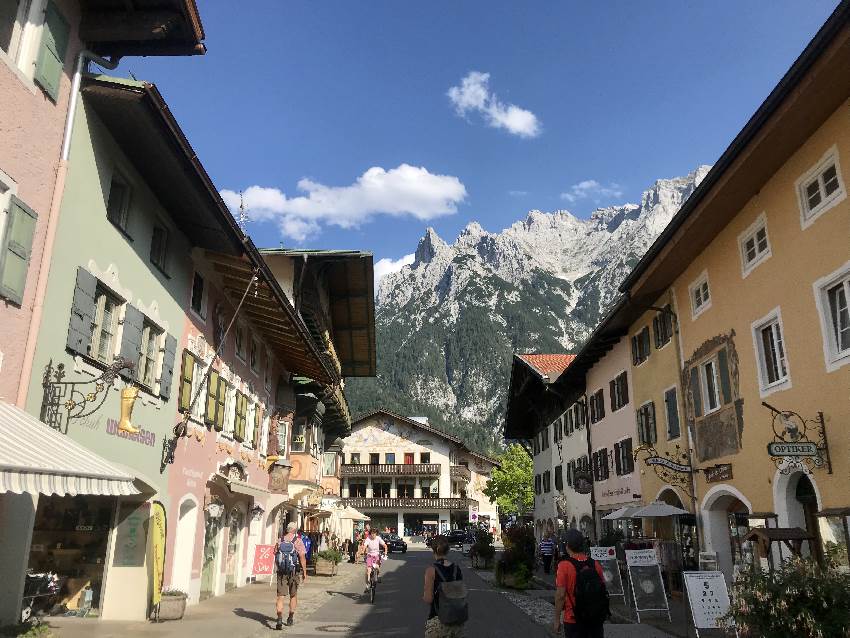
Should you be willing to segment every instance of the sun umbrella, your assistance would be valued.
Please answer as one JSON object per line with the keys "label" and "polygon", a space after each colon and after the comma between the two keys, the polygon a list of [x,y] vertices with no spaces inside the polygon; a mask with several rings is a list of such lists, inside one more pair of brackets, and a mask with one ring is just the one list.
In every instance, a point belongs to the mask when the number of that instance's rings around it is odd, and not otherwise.
{"label": "sun umbrella", "polygon": [[603,520],[616,520],[632,518],[634,517],[634,512],[641,508],[634,506],[624,506],[602,517]]}
{"label": "sun umbrella", "polygon": [[661,501],[654,501],[654,502],[633,512],[631,516],[634,518],[660,518],[688,514],[688,511],[668,504]]}
{"label": "sun umbrella", "polygon": [[339,516],[340,519],[348,519],[358,521],[367,521],[372,520],[368,517],[357,510],[347,505]]}

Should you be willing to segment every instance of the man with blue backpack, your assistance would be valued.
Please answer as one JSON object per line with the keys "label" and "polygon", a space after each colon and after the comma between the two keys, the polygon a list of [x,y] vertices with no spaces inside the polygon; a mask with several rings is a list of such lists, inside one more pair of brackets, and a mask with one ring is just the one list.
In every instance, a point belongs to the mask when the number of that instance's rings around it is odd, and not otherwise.
{"label": "man with blue backpack", "polygon": [[299,586],[306,578],[306,551],[303,543],[297,535],[297,525],[294,521],[287,524],[286,533],[280,541],[275,556],[275,562],[277,574],[277,584],[276,611],[277,615],[276,630],[282,630],[283,624],[284,597],[289,594],[289,614],[285,624],[291,627],[294,623],[294,616],[297,606],[297,591]]}

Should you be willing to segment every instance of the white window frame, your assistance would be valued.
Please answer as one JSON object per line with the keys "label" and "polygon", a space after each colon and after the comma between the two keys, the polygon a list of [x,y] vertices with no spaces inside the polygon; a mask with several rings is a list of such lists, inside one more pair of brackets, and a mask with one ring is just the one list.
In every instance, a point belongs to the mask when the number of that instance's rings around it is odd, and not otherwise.
{"label": "white window frame", "polygon": [[245,448],[253,449],[253,445],[255,425],[256,412],[258,405],[253,397],[246,395],[247,398],[245,434],[244,439],[241,444]]}
{"label": "white window frame", "polygon": [[25,0],[18,6],[18,12],[8,52],[0,50],[0,58],[15,74],[31,92],[36,93],[37,89],[34,82],[36,56],[42,35],[47,0]]}
{"label": "white window frame", "polygon": [[[789,389],[792,385],[788,351],[784,336],[784,329],[780,307],[777,306],[764,316],[751,324],[751,330],[757,366],[757,372],[761,398],[765,397],[778,391]],[[765,352],[761,337],[762,330],[770,325],[778,325],[784,357],[785,376],[769,383],[767,376]]]}
{"label": "white window frame", "polygon": [[837,344],[834,338],[830,310],[827,295],[827,290],[845,280],[850,280],[850,261],[848,261],[831,273],[819,279],[813,283],[813,290],[817,309],[821,324],[821,329],[823,341],[824,359],[827,372],[833,372],[850,363],[850,350],[842,352],[838,351]]}
{"label": "white window frame", "polygon": [[[696,319],[711,307],[713,299],[713,295],[710,282],[708,276],[707,270],[703,270],[693,282],[689,285],[688,290],[690,305],[692,313],[692,320]],[[708,291],[708,300],[703,302],[697,309],[694,298],[694,291],[699,287],[701,288],[704,283]]]}
{"label": "white window frame", "polygon": [[[127,301],[98,279],[95,300],[95,312],[92,333],[91,349],[89,355],[91,359],[102,365],[110,365],[119,349],[123,332],[122,327],[126,302]],[[113,324],[112,328],[110,349],[106,361],[102,361],[98,356],[100,345],[101,332],[106,299],[111,297],[114,303]]]}
{"label": "white window frame", "polygon": [[[198,397],[193,407],[190,419],[204,426],[204,418],[206,409],[207,391],[208,381],[206,377],[206,372],[209,366],[195,355],[192,385],[192,397]],[[197,392],[202,388],[201,393]]]}
{"label": "white window frame", "polygon": [[[715,354],[699,363],[699,369],[700,391],[702,395],[702,417],[718,411],[723,407],[720,384],[719,365],[718,356]],[[716,405],[714,408],[710,408],[708,399],[709,395],[708,382],[706,368],[709,363],[712,367],[714,386],[714,397]]]}
{"label": "white window frame", "polygon": [[17,183],[3,171],[0,169],[0,245],[2,245],[6,222],[8,215],[12,196],[17,195]]}
{"label": "white window frame", "polygon": [[225,396],[225,402],[224,406],[225,414],[221,433],[227,438],[232,439],[234,435],[235,428],[236,395],[237,389],[233,383],[228,383],[227,392]]}
{"label": "white window frame", "polygon": [[[668,441],[675,441],[681,438],[682,434],[682,413],[679,407],[679,389],[677,385],[673,385],[664,389],[662,393],[663,399],[665,417],[666,439]],[[670,438],[670,429],[669,412],[667,408],[667,393],[672,390],[675,392],[676,400],[676,408],[678,420],[679,434],[675,437]]]}
{"label": "white window frame", "polygon": [[[140,344],[139,361],[137,379],[140,384],[153,392],[158,392],[158,385],[161,374],[161,369],[163,354],[165,331],[155,323],[145,316],[143,324],[142,339]],[[156,332],[154,346],[154,356],[152,362],[152,378],[149,384],[145,383],[141,375],[150,371],[146,364],[143,372],[141,363],[143,357],[147,360],[145,353],[145,346],[149,339],[151,330]]]}
{"label": "white window frame", "polygon": [[[738,243],[742,269],[742,278],[745,278],[757,267],[772,256],[772,248],[767,227],[766,213],[762,212],[751,225],[738,236]],[[756,237],[757,233],[764,228],[767,245],[765,252],[757,253],[753,260],[748,263],[747,258],[746,243],[752,238],[755,242],[756,250],[758,250],[758,243]]]}
{"label": "white window frame", "polygon": [[[844,200],[847,195],[839,160],[837,145],[833,145],[825,153],[818,162],[795,182],[795,188],[797,195],[800,212],[801,229],[805,230],[815,222],[822,215]],[[808,199],[805,191],[806,185],[812,182],[814,178],[818,177],[829,164],[834,164],[839,185],[838,190],[828,197],[824,195],[822,201],[812,210],[808,210]]]}

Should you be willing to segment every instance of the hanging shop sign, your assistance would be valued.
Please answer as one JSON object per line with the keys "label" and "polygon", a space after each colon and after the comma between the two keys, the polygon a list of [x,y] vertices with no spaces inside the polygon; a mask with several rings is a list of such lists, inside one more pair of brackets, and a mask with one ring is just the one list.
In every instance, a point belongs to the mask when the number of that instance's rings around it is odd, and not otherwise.
{"label": "hanging shop sign", "polygon": [[643,454],[645,466],[652,467],[659,479],[668,484],[679,488],[693,498],[692,476],[693,470],[688,453],[677,444],[672,450],[665,451],[663,455],[659,454],[653,446],[644,444],[634,450],[633,455],[635,462]]}
{"label": "hanging shop sign", "polygon": [[590,547],[590,556],[593,560],[597,561],[602,569],[606,588],[609,596],[622,596],[625,604],[625,594],[616,553],[616,547]]}
{"label": "hanging shop sign", "polygon": [[574,476],[574,490],[580,494],[590,494],[593,489],[593,478],[589,471],[577,471]]}
{"label": "hanging shop sign", "polygon": [[732,464],[720,464],[702,469],[706,483],[712,483],[728,481],[733,479]]}
{"label": "hanging shop sign", "polygon": [[730,601],[726,581],[722,572],[718,571],[683,572],[683,575],[695,629],[699,638],[699,629],[713,630],[722,629],[719,621],[728,614],[730,607]]}
{"label": "hanging shop sign", "polygon": [[796,471],[810,472],[817,468],[826,468],[828,474],[833,474],[823,412],[818,412],[816,419],[806,419],[797,413],[789,410],[780,410],[765,402],[761,404],[772,412],[772,427],[774,438],[767,445],[767,451],[780,473],[787,475]]}
{"label": "hanging shop sign", "polygon": [[666,612],[670,621],[670,612],[660,566],[654,549],[625,550],[627,566],[638,622],[640,622],[640,611],[661,611]]}

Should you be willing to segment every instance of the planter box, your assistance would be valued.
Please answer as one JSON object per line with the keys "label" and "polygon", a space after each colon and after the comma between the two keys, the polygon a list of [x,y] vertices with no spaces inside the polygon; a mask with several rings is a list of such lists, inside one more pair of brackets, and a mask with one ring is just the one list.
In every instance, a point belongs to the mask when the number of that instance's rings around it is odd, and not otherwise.
{"label": "planter box", "polygon": [[315,562],[315,574],[319,576],[334,576],[337,572],[337,564],[331,561],[320,558],[317,558]]}
{"label": "planter box", "polygon": [[157,619],[161,621],[182,619],[185,612],[187,595],[165,595],[161,597]]}

